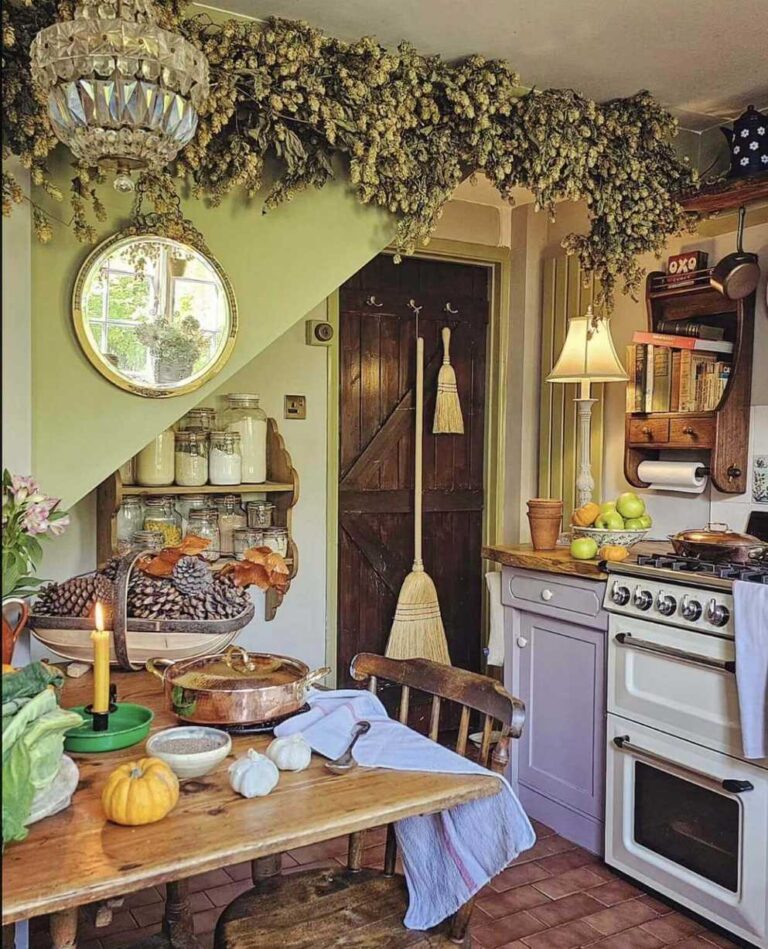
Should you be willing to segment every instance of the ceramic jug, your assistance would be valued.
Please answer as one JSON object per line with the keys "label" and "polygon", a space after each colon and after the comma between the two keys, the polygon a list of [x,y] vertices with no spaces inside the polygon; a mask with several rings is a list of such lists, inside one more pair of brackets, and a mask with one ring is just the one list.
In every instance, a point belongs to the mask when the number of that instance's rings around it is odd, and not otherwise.
{"label": "ceramic jug", "polygon": [[734,122],[733,128],[720,127],[728,142],[730,150],[730,166],[729,177],[733,178],[750,176],[768,172],[768,116],[757,111],[751,104],[746,111]]}
{"label": "ceramic jug", "polygon": [[29,615],[29,610],[26,602],[18,598],[10,598],[2,602],[2,662],[5,666],[11,664],[14,648],[19,636],[24,629]]}

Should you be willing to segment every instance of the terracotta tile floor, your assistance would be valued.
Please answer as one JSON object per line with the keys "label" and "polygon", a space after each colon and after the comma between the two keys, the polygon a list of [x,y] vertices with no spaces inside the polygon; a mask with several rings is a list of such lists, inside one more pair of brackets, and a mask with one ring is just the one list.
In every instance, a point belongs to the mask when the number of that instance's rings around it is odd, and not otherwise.
{"label": "terracotta tile floor", "polygon": [[[550,829],[534,822],[538,836],[537,843],[491,882],[477,898],[471,924],[473,949],[575,949],[586,945],[596,949],[656,949],[675,945],[679,949],[726,949],[738,943],[620,877],[591,854],[558,836]],[[96,929],[85,912],[81,921],[79,949],[122,949],[137,940],[158,931],[163,909],[163,888],[152,888],[129,895],[109,927]],[[190,888],[195,927],[204,947],[212,946],[214,925],[223,907],[250,885],[250,868],[247,863],[192,878]],[[343,865],[347,848],[345,837],[292,851],[283,857],[284,872],[337,862]],[[382,828],[366,835],[366,865],[382,866],[384,832]],[[30,949],[43,949],[49,945],[45,918],[32,921],[30,928]]]}

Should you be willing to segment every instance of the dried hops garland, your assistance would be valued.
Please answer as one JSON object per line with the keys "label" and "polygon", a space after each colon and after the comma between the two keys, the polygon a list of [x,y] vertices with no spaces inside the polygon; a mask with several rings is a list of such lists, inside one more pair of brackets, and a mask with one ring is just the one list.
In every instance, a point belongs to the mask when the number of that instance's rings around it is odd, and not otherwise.
{"label": "dried hops garland", "polygon": [[[660,250],[668,237],[685,227],[685,214],[672,195],[694,186],[694,172],[676,156],[671,144],[676,123],[647,93],[599,105],[567,89],[521,94],[517,76],[507,63],[471,57],[456,65],[421,55],[406,43],[393,52],[382,49],[371,37],[348,44],[300,23],[274,19],[263,25],[232,20],[215,24],[202,15],[181,20],[181,0],[163,5],[168,27],[178,29],[205,52],[211,68],[211,95],[200,116],[198,134],[177,159],[172,175],[191,183],[195,194],[215,204],[236,187],[253,197],[262,187],[267,155],[276,156],[281,167],[266,199],[266,209],[274,207],[308,186],[321,187],[334,175],[333,156],[338,152],[348,160],[350,181],[361,201],[379,205],[398,215],[397,247],[406,254],[425,242],[456,186],[469,174],[483,171],[505,197],[517,186],[531,189],[538,205],[551,211],[557,199],[585,200],[592,228],[587,235],[569,235],[563,245],[600,279],[609,302],[618,277],[633,291],[642,273],[635,259],[642,253]],[[3,148],[21,157],[37,183],[46,186],[45,159],[55,143],[42,106],[30,89],[27,48],[35,32],[59,15],[70,15],[71,0],[57,6],[54,0],[13,0],[3,6],[3,69],[11,74],[3,85]],[[75,226],[81,240],[93,239],[86,208],[102,213],[94,188],[98,174],[81,168],[73,181]],[[173,184],[169,175],[160,177],[151,188],[157,211],[170,223],[181,214],[163,196]],[[3,211],[19,196],[3,181]]]}

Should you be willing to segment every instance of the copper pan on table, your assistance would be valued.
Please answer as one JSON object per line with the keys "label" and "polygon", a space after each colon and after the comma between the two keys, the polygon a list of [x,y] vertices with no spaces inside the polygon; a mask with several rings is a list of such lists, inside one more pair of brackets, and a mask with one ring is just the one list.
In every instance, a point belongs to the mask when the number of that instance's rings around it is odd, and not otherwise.
{"label": "copper pan on table", "polygon": [[303,706],[309,687],[329,674],[329,666],[311,672],[306,664],[294,658],[272,654],[250,653],[238,646],[231,646],[222,653],[178,661],[150,658],[145,667],[162,681],[166,700],[171,711],[184,721],[204,725],[256,725],[282,718],[295,712]]}

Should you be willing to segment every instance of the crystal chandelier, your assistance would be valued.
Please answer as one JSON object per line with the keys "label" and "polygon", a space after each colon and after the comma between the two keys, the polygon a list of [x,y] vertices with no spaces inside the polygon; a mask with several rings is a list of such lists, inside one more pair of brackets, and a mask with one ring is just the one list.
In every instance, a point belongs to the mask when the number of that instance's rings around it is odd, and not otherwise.
{"label": "crystal chandelier", "polygon": [[73,21],[58,22],[38,33],[31,46],[32,79],[48,94],[48,112],[55,134],[83,162],[116,170],[115,189],[122,191],[133,190],[131,170],[157,170],[168,164],[195,135],[199,107],[208,94],[208,61],[202,52],[180,36],[156,25],[153,0],[78,0]]}

